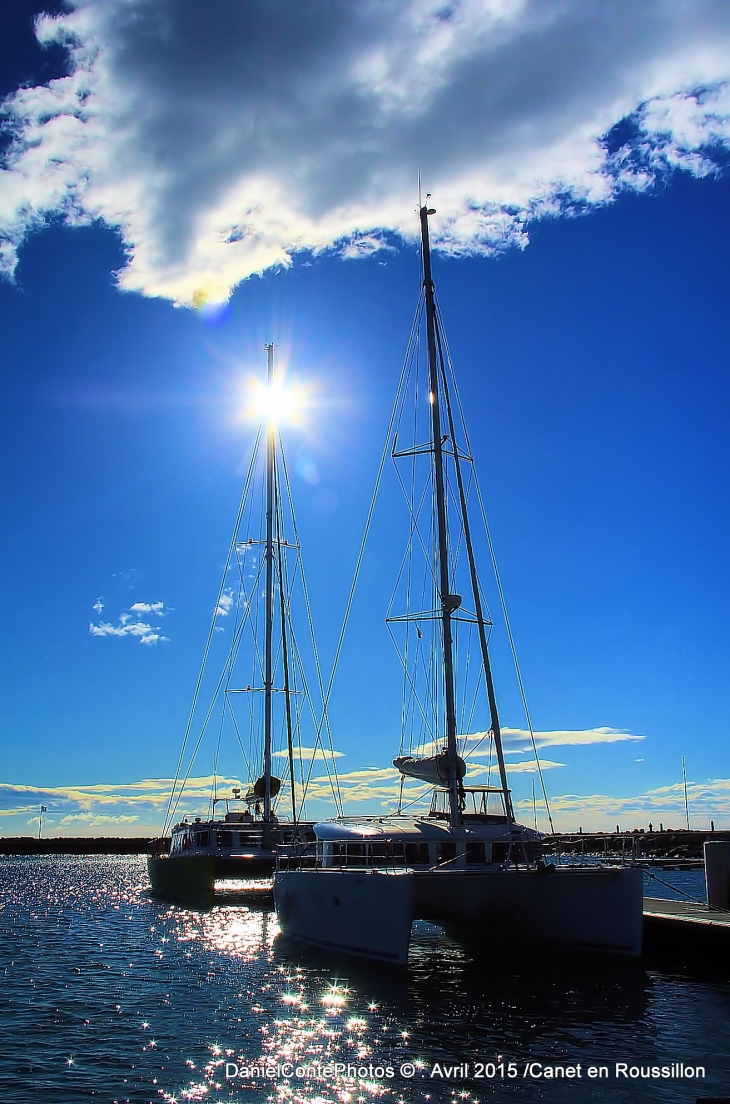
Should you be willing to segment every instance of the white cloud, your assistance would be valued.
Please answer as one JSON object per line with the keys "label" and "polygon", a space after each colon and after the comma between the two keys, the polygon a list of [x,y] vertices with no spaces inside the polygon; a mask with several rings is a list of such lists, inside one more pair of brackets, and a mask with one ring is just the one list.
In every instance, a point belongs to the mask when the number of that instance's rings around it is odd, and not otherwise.
{"label": "white cloud", "polygon": [[[44,787],[6,783],[0,783],[0,821],[4,835],[14,834],[23,825],[38,825],[39,804],[48,807],[43,817],[44,834],[81,835],[88,834],[89,827],[101,830],[96,834],[155,835],[160,831],[173,781],[170,777],[119,783],[102,783]],[[198,815],[208,807],[215,778],[209,775],[189,778],[178,807],[179,816],[185,813]],[[215,780],[219,793],[230,792],[234,786],[241,788],[243,784],[239,778],[217,776]],[[35,814],[27,820],[29,813]]]}
{"label": "white cloud", "polygon": [[106,827],[115,824],[130,824],[137,823],[140,818],[136,815],[130,815],[120,814],[116,815],[104,814],[82,813],[78,814],[70,814],[63,817],[59,822],[59,827],[64,827],[82,823],[88,827]]}
{"label": "white cloud", "polygon": [[[529,760],[511,763],[508,764],[508,774],[521,773],[537,773],[537,765],[534,758]],[[484,776],[485,768],[482,764],[478,765],[474,764],[467,767],[467,779],[472,780]],[[540,758],[540,769],[545,770],[564,767],[565,764],[558,762]]]}
{"label": "white cloud", "polygon": [[[581,795],[571,794],[551,796],[550,803],[554,818],[559,818],[560,831],[574,831],[578,825],[596,830],[604,830],[619,822],[623,828],[645,825],[651,820],[656,825],[663,819],[665,827],[683,828],[685,823],[684,784],[679,782],[672,785],[653,788],[637,795],[621,796],[606,794]],[[687,788],[691,822],[692,827],[708,829],[710,820],[715,821],[717,827],[730,826],[728,815],[728,797],[730,793],[730,779],[710,779],[703,783],[690,782]],[[529,803],[523,800],[517,807],[526,810]]]}
{"label": "white cloud", "polygon": [[[166,642],[170,639],[160,633],[158,627],[139,619],[139,613],[145,613],[154,617],[164,617],[169,611],[161,600],[152,603],[139,601],[133,604],[119,616],[117,625],[109,622],[90,623],[89,628],[91,635],[98,637],[130,637],[138,639],[141,644],[152,647],[160,642]],[[93,608],[97,609],[98,601]]]}
{"label": "white cloud", "polygon": [[114,636],[119,637],[129,636],[138,638],[141,644],[154,645],[162,641],[166,641],[170,639],[157,632],[156,628],[144,622],[133,622],[127,619],[122,615],[119,626],[108,623],[102,623],[98,624],[90,623],[89,628],[91,635],[98,637]]}
{"label": "white cloud", "polygon": [[[645,740],[645,736],[609,727],[597,727],[583,730],[559,730],[537,731],[533,733],[537,747],[576,746],[586,746],[600,744],[610,744]],[[502,731],[506,748],[514,752],[523,752],[525,744],[530,742],[530,733],[526,730],[506,727]]]}
{"label": "white cloud", "polygon": [[166,615],[166,610],[162,601],[158,601],[152,603],[140,602],[136,602],[129,607],[131,613],[142,613],[151,614],[162,617]]}
{"label": "white cloud", "polygon": [[[342,752],[328,749],[305,747],[301,746],[294,749],[294,756],[295,760],[313,761],[322,761],[345,756]],[[274,751],[273,755],[284,759],[288,759],[288,750]]]}
{"label": "white cloud", "polygon": [[[570,213],[608,202],[624,188],[644,190],[659,176],[676,167],[701,176],[716,169],[713,151],[730,143],[730,6],[713,0],[646,0],[633,4],[587,4],[582,0],[382,0],[286,2],[221,0],[214,17],[196,0],[73,0],[70,13],[38,20],[39,40],[64,42],[70,55],[69,75],[44,86],[19,89],[6,105],[13,140],[0,181],[0,266],[11,275],[24,235],[59,215],[73,226],[99,220],[120,230],[128,260],[118,278],[122,287],[182,303],[223,300],[242,278],[290,262],[298,252],[337,248],[347,258],[370,254],[390,233],[413,239],[416,168],[421,168],[439,209],[433,229],[439,248],[453,254],[488,253],[510,244],[525,245],[530,219]],[[625,138],[606,145],[603,137],[629,116]]]}
{"label": "white cloud", "polygon": [[[595,727],[590,729],[574,730],[537,730],[532,733],[537,749],[548,747],[585,746],[640,741],[646,739],[643,735],[609,727]],[[461,754],[469,758],[477,758],[488,757],[494,754],[490,734],[487,730],[457,737]],[[504,726],[501,729],[503,747],[505,755],[521,755],[533,748],[529,730]],[[441,751],[441,745],[430,742],[419,749],[419,754],[429,755]],[[517,764],[511,764],[509,769],[513,769]]]}
{"label": "white cloud", "polygon": [[[0,783],[0,815],[4,835],[13,834],[13,819],[23,817],[22,823],[37,824],[38,805],[46,805],[49,811],[44,814],[44,833],[83,834],[93,825],[114,830],[111,834],[134,824],[134,834],[156,834],[160,829],[172,784],[172,778],[156,778],[123,783],[103,783],[49,787]],[[580,824],[585,829],[605,830],[620,822],[623,829],[662,820],[666,826],[684,826],[684,788],[681,782],[631,795],[597,794],[573,794],[551,795],[550,803],[557,830],[574,831]],[[365,812],[380,808],[393,808],[401,793],[400,776],[397,769],[363,767],[338,775],[343,798],[348,806],[358,806]],[[708,828],[711,819],[719,827],[730,827],[730,778],[713,778],[702,782],[688,781],[688,798],[693,828]],[[177,813],[199,815],[209,804],[213,776],[195,776],[189,779]],[[330,783],[325,775],[311,780],[306,800],[332,801]],[[423,793],[430,802],[430,788],[417,783],[404,786],[404,806]],[[217,777],[218,794],[245,787],[240,778]],[[527,797],[514,803],[519,816],[531,823],[532,799]],[[534,765],[526,760],[519,768],[529,772]],[[552,762],[543,766],[559,767]]]}
{"label": "white cloud", "polygon": [[[365,767],[338,774],[339,789],[346,806],[363,803],[372,807],[375,802],[385,807],[393,806],[400,796],[402,776],[395,767],[377,768]],[[331,800],[332,793],[330,779],[323,775],[310,780],[307,791],[308,800],[318,799]],[[407,781],[403,788],[406,801],[427,788],[422,783],[412,784]]]}
{"label": "white cloud", "polygon": [[97,614],[101,614],[104,608],[104,604],[102,599],[100,596],[95,602],[92,607],[92,608]]}
{"label": "white cloud", "polygon": [[228,616],[233,605],[234,599],[232,588],[226,588],[221,594],[214,613],[214,617],[224,617]]}

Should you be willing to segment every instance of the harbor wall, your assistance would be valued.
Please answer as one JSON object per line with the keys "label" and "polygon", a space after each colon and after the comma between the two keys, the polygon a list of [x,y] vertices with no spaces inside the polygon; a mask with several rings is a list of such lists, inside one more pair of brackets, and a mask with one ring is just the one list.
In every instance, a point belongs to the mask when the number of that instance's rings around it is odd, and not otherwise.
{"label": "harbor wall", "polygon": [[730,831],[700,831],[680,829],[666,829],[652,832],[639,830],[615,833],[558,833],[544,838],[545,850],[551,854],[622,855],[628,858],[669,858],[702,860],[704,844],[709,841],[730,841]]}
{"label": "harbor wall", "polygon": [[0,837],[0,855],[113,855],[146,854],[152,841],[150,837],[51,837],[39,839],[31,837]]}

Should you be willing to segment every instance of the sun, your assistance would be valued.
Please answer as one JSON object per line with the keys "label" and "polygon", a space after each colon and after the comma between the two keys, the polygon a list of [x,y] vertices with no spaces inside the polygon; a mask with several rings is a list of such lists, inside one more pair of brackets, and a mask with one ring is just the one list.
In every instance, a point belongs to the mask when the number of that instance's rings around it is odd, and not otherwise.
{"label": "sun", "polygon": [[279,425],[283,423],[294,424],[301,422],[306,402],[306,394],[303,387],[287,383],[280,379],[268,384],[252,382],[249,392],[249,409],[251,416],[257,420],[264,420],[270,424]]}

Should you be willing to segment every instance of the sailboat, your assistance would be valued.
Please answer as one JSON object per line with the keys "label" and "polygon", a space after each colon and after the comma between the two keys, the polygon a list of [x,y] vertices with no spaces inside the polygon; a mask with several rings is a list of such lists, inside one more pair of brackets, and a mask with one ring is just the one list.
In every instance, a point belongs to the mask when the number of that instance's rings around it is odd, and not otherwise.
{"label": "sailboat", "polygon": [[[406,964],[413,920],[431,921],[461,938],[500,948],[509,943],[633,957],[640,954],[642,934],[642,872],[598,866],[557,866],[545,861],[541,832],[517,822],[509,783],[489,647],[491,625],[477,568],[469,506],[477,493],[471,452],[432,278],[429,219],[434,212],[427,202],[419,205],[423,274],[422,292],[412,334],[426,332],[410,361],[417,367],[403,372],[395,409],[402,410],[409,387],[413,393],[415,414],[410,415],[410,444],[404,445],[396,427],[389,442],[393,461],[412,466],[400,483],[409,498],[411,545],[420,543],[426,563],[425,582],[414,596],[412,558],[405,558],[400,572],[410,585],[404,607],[389,607],[388,626],[411,633],[400,646],[406,688],[413,691],[420,671],[425,689],[410,714],[404,698],[403,717],[420,715],[428,738],[418,747],[403,746],[393,763],[403,779],[419,780],[432,787],[430,809],[422,814],[403,810],[388,815],[333,819],[314,824],[315,844],[282,849],[274,879],[275,905],[283,934],[319,948],[393,964]],[[457,695],[457,682],[471,673],[473,695],[481,687],[490,725],[478,738],[458,735],[465,717],[468,731],[471,712]],[[486,781],[470,755],[482,740],[490,755]],[[465,659],[457,640],[457,630],[471,637],[478,660]],[[421,489],[413,474],[417,464],[427,464],[427,478]],[[430,529],[423,519],[426,509],[431,519]],[[429,632],[432,646],[423,648]]]}
{"label": "sailboat", "polygon": [[[177,898],[211,899],[216,881],[272,874],[277,846],[312,839],[312,824],[302,820],[307,762],[301,758],[301,733],[306,706],[315,711],[301,653],[292,627],[291,608],[295,585],[304,586],[299,540],[274,404],[284,391],[275,373],[273,344],[267,344],[267,386],[262,392],[262,421],[253,452],[206,645],[161,837],[154,842],[147,862],[152,890]],[[207,729],[218,728],[213,784],[208,811],[197,815],[179,813],[187,805],[184,794],[197,751]],[[218,787],[218,758],[225,724],[234,732],[250,776],[248,786],[235,786],[222,796]],[[218,634],[230,624],[230,644],[220,669],[213,674],[213,693],[184,772],[185,751],[193,736]],[[272,769],[275,756],[283,758],[287,777],[283,782]],[[290,805],[288,817],[279,805],[288,788]],[[296,774],[298,760],[302,786],[298,796]],[[248,726],[248,753],[244,741],[244,725]],[[312,631],[309,640],[318,669]],[[275,749],[277,734],[283,747]]]}

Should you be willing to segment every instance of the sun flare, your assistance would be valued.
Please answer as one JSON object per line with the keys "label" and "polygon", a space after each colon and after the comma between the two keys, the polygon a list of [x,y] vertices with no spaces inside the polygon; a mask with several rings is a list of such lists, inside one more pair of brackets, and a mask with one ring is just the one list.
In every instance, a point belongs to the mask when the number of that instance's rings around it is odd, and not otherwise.
{"label": "sun flare", "polygon": [[283,380],[276,380],[269,384],[255,382],[250,386],[248,407],[250,416],[257,420],[264,420],[272,424],[296,424],[301,422],[306,402],[306,395],[303,387],[291,384],[287,385]]}

